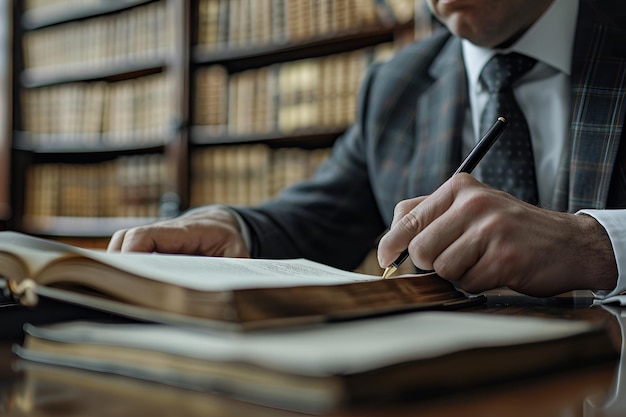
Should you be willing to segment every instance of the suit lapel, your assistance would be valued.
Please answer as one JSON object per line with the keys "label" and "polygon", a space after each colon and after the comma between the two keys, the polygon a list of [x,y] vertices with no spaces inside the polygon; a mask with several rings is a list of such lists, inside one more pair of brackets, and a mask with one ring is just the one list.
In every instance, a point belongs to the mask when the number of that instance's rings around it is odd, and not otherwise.
{"label": "suit lapel", "polygon": [[461,44],[458,39],[454,39],[444,47],[442,52],[434,62],[429,71],[434,81],[428,90],[419,96],[417,104],[416,136],[418,148],[411,166],[408,195],[421,195],[430,193],[446,181],[455,170],[460,161],[461,155],[463,122],[467,105],[467,81],[461,51]]}
{"label": "suit lapel", "polygon": [[623,46],[617,44],[623,42],[624,34],[615,33],[611,27],[593,21],[589,18],[594,13],[583,0],[581,5],[572,66],[572,109],[569,150],[561,164],[554,204],[554,208],[574,212],[582,208],[605,208],[615,162],[624,123],[624,110],[626,106],[626,63],[624,59]]}

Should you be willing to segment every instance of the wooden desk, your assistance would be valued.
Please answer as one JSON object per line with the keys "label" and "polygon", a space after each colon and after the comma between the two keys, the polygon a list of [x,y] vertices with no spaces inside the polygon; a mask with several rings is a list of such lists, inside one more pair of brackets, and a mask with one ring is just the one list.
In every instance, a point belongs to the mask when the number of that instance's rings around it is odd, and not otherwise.
{"label": "wooden desk", "polygon": [[[294,416],[294,414],[250,405],[201,393],[132,380],[127,378],[28,364],[19,361],[10,351],[10,342],[1,342],[0,347],[0,415],[11,417],[34,416],[151,416]],[[594,365],[470,390],[414,403],[389,405],[385,407],[350,410],[333,415],[338,416],[381,417],[428,416],[543,417],[611,417],[626,416],[626,397],[620,409],[611,404],[603,408],[616,392],[620,365],[617,361]],[[540,300],[494,293],[489,295],[487,306],[475,307],[473,311],[506,314],[585,319],[608,326],[617,350],[621,348],[622,332],[618,316],[600,307],[589,307],[590,298],[563,298]],[[18,369],[26,364],[26,370]]]}

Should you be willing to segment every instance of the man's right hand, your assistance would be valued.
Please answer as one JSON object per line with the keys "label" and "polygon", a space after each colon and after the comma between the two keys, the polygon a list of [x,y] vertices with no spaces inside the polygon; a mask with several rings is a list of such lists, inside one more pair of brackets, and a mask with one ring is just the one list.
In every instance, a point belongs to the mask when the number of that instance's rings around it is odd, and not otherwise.
{"label": "man's right hand", "polygon": [[195,255],[233,257],[250,257],[240,231],[238,222],[231,213],[226,210],[218,208],[207,208],[193,211],[175,218],[161,221],[149,225],[120,230],[114,233],[108,245],[108,251],[135,252],[152,252]]}

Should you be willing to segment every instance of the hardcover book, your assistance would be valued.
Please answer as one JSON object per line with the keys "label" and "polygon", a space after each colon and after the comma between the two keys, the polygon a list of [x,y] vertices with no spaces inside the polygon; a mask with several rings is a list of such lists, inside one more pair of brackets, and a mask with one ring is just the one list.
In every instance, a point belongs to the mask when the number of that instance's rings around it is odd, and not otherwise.
{"label": "hardcover book", "polygon": [[446,281],[433,274],[405,275],[383,280],[378,276],[349,272],[304,259],[275,260],[222,258],[216,257],[140,253],[110,253],[99,250],[90,250],[14,232],[0,232],[0,275],[7,290],[24,305],[36,306],[40,296],[136,319],[157,322],[237,329],[244,329],[342,320],[416,310],[453,309],[482,303],[486,299],[481,296],[468,297]]}
{"label": "hardcover book", "polygon": [[33,361],[125,376],[222,396],[260,405],[307,413],[326,413],[337,409],[362,407],[430,398],[457,390],[520,378],[615,358],[617,352],[604,328],[582,321],[511,316],[481,313],[432,311],[402,314],[336,323],[245,332],[210,331],[156,324],[99,324],[91,322],[63,323],[45,327],[28,326],[24,345],[14,348],[20,356]]}

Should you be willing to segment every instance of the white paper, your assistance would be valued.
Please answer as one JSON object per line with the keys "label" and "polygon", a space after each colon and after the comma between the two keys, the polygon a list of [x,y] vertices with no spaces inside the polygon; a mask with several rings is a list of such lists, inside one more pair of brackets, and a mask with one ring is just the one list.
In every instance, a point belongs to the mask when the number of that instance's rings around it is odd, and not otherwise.
{"label": "white paper", "polygon": [[162,254],[105,252],[105,251],[84,249],[13,232],[0,232],[0,251],[17,252],[26,256],[33,267],[31,273],[35,275],[48,263],[59,257],[70,257],[83,256],[128,272],[132,274],[192,289],[208,291],[219,291],[246,288],[260,288],[283,287],[303,285],[328,285],[377,280],[379,277],[346,271],[303,259],[277,260],[231,258]]}

